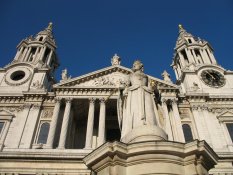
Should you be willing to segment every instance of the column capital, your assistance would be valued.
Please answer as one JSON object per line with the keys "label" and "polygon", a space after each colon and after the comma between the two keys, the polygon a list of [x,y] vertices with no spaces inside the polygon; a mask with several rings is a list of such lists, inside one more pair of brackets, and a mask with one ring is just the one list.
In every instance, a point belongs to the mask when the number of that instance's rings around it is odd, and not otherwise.
{"label": "column capital", "polygon": [[65,98],[65,102],[67,103],[71,103],[73,99],[74,98]]}
{"label": "column capital", "polygon": [[99,98],[99,102],[102,104],[103,102],[105,104],[106,103],[106,99],[104,98]]}
{"label": "column capital", "polygon": [[162,104],[167,104],[168,99],[164,98],[161,99]]}
{"label": "column capital", "polygon": [[171,103],[173,104],[177,104],[178,103],[178,99],[177,98],[173,98],[172,100],[171,98]]}
{"label": "column capital", "polygon": [[54,98],[55,102],[56,103],[61,103],[62,98],[60,97],[56,97]]}
{"label": "column capital", "polygon": [[89,103],[95,103],[96,99],[97,98],[89,98]]}

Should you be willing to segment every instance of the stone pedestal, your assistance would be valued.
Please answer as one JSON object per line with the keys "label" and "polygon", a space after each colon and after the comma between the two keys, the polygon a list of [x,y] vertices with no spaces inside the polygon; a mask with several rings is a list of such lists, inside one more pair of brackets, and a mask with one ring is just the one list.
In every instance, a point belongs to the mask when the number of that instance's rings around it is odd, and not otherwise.
{"label": "stone pedestal", "polygon": [[218,156],[216,154],[209,146],[205,141],[200,141],[196,140],[188,143],[181,143],[166,141],[146,141],[134,143],[127,144],[119,142],[107,143],[98,148],[84,158],[85,164],[98,175],[149,175],[156,174],[165,175],[169,174],[178,175],[208,175],[208,171],[213,168],[217,161]]}
{"label": "stone pedestal", "polygon": [[167,140],[168,138],[167,134],[165,133],[163,129],[162,129],[157,126],[152,126],[145,125],[135,128],[124,136],[121,140],[121,142],[126,143],[132,143],[144,141],[159,140]]}

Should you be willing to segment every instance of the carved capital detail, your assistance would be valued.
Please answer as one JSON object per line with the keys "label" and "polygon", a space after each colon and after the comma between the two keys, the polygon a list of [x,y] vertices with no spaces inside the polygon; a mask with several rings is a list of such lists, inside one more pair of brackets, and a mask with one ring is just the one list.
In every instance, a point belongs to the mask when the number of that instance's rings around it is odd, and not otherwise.
{"label": "carved capital detail", "polygon": [[99,99],[100,103],[100,104],[105,103],[106,103],[106,99],[105,98],[101,98]]}
{"label": "carved capital detail", "polygon": [[33,104],[32,110],[36,110],[40,109],[41,105],[39,104]]}
{"label": "carved capital detail", "polygon": [[71,98],[66,98],[65,100],[66,104],[69,103],[71,103],[73,99]]}
{"label": "carved capital detail", "polygon": [[89,103],[94,104],[96,100],[96,98],[89,98]]}
{"label": "carved capital detail", "polygon": [[62,98],[58,97],[57,97],[53,100],[55,100],[55,103],[61,103]]}

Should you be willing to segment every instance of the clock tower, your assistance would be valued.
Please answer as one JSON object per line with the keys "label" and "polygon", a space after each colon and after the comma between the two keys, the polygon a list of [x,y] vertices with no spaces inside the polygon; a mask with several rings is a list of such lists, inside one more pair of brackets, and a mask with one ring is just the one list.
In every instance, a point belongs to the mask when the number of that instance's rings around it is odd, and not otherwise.
{"label": "clock tower", "polygon": [[21,94],[25,92],[46,91],[50,91],[55,81],[54,78],[54,73],[58,65],[59,65],[58,60],[56,53],[56,44],[53,36],[52,27],[52,23],[49,23],[48,27],[41,31],[35,36],[31,36],[24,39],[19,43],[17,47],[17,51],[13,61],[11,63],[0,69],[0,87],[1,93],[7,94],[10,93]]}
{"label": "clock tower", "polygon": [[179,24],[179,34],[178,38],[176,42],[175,51],[172,66],[174,71],[177,79],[177,83],[181,86],[182,93],[187,93],[185,94],[192,93],[196,93],[201,94],[199,93],[219,94],[224,95],[222,94],[227,94],[232,92],[233,85],[232,81],[233,77],[232,71],[228,71],[226,70],[218,64],[213,53],[213,49],[210,44],[206,41],[198,37],[196,37],[189,33]]}

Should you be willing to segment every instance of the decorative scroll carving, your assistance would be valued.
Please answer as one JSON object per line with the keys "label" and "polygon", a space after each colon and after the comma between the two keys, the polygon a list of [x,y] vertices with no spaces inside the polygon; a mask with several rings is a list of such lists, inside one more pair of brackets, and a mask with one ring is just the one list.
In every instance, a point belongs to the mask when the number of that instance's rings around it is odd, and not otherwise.
{"label": "decorative scroll carving", "polygon": [[43,114],[42,114],[41,118],[52,118],[53,115],[53,111],[51,110],[44,110]]}
{"label": "decorative scroll carving", "polygon": [[32,83],[32,88],[37,89],[43,89],[44,88],[43,84],[40,83],[39,80],[36,81]]}

